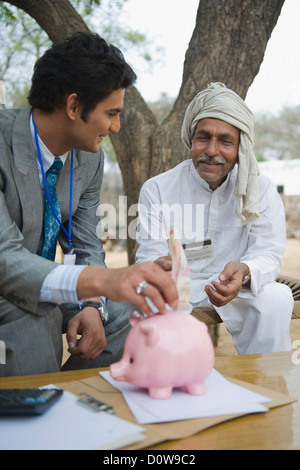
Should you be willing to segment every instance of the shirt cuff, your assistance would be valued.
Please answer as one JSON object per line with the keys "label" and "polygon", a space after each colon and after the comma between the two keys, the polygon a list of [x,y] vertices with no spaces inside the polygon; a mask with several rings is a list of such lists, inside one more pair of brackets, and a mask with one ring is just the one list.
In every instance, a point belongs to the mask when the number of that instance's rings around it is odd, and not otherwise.
{"label": "shirt cuff", "polygon": [[47,275],[43,282],[40,293],[39,302],[49,302],[58,304],[69,303],[80,303],[77,296],[77,282],[80,274],[87,266],[78,266],[58,265]]}
{"label": "shirt cuff", "polygon": [[262,285],[262,275],[260,270],[259,267],[255,261],[243,259],[239,262],[245,263],[248,267],[250,271],[251,274],[250,289],[253,295],[256,296],[258,295],[258,292]]}

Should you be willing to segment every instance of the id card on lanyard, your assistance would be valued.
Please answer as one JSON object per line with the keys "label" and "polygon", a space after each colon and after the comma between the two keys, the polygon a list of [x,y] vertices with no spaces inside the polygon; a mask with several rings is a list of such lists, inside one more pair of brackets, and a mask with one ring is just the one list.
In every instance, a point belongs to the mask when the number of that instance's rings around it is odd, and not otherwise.
{"label": "id card on lanyard", "polygon": [[187,260],[190,261],[206,259],[214,257],[213,256],[212,243],[211,239],[206,239],[199,242],[195,242],[188,244],[184,244],[183,246]]}
{"label": "id card on lanyard", "polygon": [[69,202],[69,219],[68,232],[65,228],[58,217],[52,204],[47,185],[42,159],[38,138],[37,130],[35,122],[32,115],[32,123],[33,121],[35,139],[39,161],[41,169],[44,185],[45,190],[52,212],[66,236],[67,236],[69,251],[68,253],[64,255],[64,265],[75,265],[76,259],[76,255],[72,246],[71,236],[72,216],[72,204],[73,182],[73,148],[71,151],[70,183]]}

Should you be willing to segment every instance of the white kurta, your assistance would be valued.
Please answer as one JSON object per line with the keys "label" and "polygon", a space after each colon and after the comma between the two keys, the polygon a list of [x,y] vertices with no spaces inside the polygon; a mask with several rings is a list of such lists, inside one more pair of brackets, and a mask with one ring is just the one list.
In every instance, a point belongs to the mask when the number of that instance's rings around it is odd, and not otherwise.
{"label": "white kurta", "polygon": [[[174,168],[147,181],[142,187],[139,200],[139,220],[137,230],[137,241],[139,245],[136,257],[136,262],[153,261],[160,257],[170,255],[168,235],[171,225],[175,226],[183,244],[210,239],[212,243],[212,257],[205,259],[196,259],[189,262],[191,273],[191,307],[210,304],[204,289],[206,284],[217,278],[229,261],[245,262],[251,270],[251,289],[242,289],[238,297],[224,307],[216,308],[232,335],[237,350],[241,353],[267,352],[290,349],[290,341],[287,332],[293,306],[293,301],[290,289],[278,284],[273,285],[279,297],[284,299],[283,305],[274,298],[274,288],[270,298],[265,298],[267,290],[264,286],[269,283],[273,283],[280,270],[281,262],[286,246],[285,214],[282,202],[272,182],[265,175],[260,175],[258,179],[259,187],[260,217],[253,222],[244,225],[234,214],[234,191],[237,172],[236,166],[224,183],[213,192],[208,184],[200,177],[191,160],[186,160]],[[276,333],[271,333],[269,344],[265,344],[264,335],[259,333],[260,340],[264,345],[258,343],[252,335],[256,336],[258,314],[252,313],[256,319],[249,330],[249,307],[250,303],[255,304],[255,312],[261,302],[265,320],[269,316],[265,312],[270,311],[271,318],[270,323],[274,322],[276,314],[274,306],[280,304],[279,321],[284,323],[280,327],[276,326]],[[246,310],[240,302],[247,303],[248,345],[240,347],[240,337],[245,344],[245,318],[241,322],[240,309]],[[237,303],[237,312],[233,311]],[[284,339],[280,339],[282,330]]]}

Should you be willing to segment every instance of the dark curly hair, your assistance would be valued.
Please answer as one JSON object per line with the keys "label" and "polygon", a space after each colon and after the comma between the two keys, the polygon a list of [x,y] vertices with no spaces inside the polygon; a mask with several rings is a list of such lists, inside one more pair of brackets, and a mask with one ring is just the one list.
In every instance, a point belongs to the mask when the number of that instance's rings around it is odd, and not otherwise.
{"label": "dark curly hair", "polygon": [[132,69],[126,62],[121,51],[113,45],[109,45],[98,34],[79,32],[69,37],[54,42],[51,48],[44,53],[35,64],[31,88],[29,93],[28,100],[32,108],[38,108],[46,112],[51,112],[56,108],[64,106],[67,96],[72,93],[76,93],[83,107],[82,119],[86,120],[90,111],[94,109],[98,103],[107,98],[112,92],[121,88],[126,88],[135,82],[136,76]]}

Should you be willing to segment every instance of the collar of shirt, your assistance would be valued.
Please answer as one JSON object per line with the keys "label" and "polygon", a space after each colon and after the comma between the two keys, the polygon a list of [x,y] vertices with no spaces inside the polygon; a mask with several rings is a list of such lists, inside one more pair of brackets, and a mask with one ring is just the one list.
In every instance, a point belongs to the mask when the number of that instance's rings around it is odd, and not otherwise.
{"label": "collar of shirt", "polygon": [[[45,174],[47,172],[54,162],[55,157],[45,145],[38,135],[40,149],[41,151],[41,156],[44,170]],[[30,128],[32,139],[33,144],[35,151],[35,153],[37,164],[39,175],[40,182],[43,186],[43,182],[42,173],[38,156],[35,139],[33,122],[32,115],[30,117]],[[65,162],[69,152],[67,152],[60,156],[59,156],[62,161],[63,166]]]}

